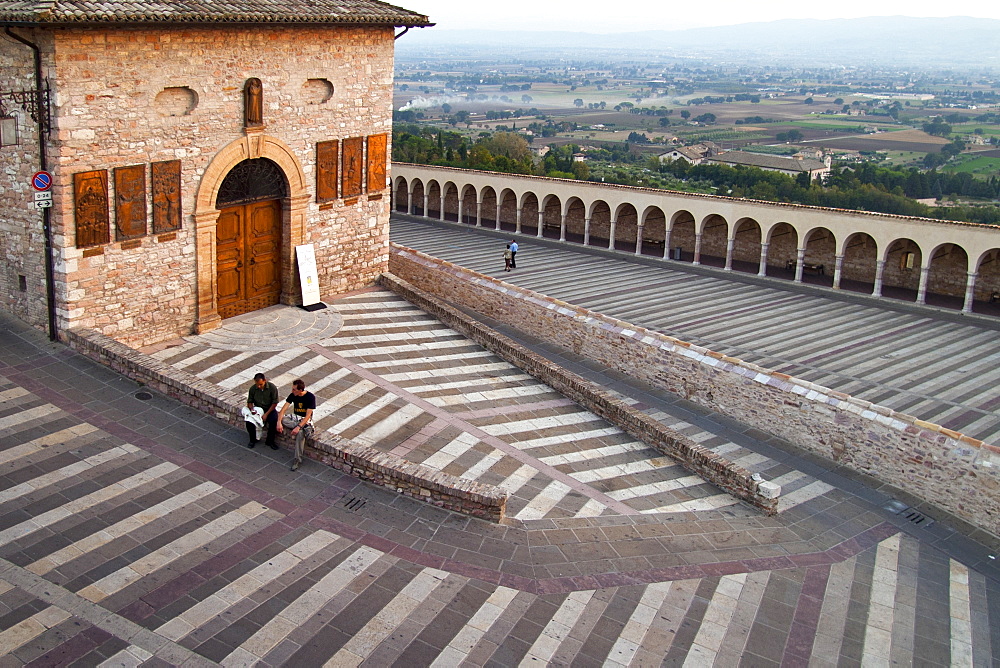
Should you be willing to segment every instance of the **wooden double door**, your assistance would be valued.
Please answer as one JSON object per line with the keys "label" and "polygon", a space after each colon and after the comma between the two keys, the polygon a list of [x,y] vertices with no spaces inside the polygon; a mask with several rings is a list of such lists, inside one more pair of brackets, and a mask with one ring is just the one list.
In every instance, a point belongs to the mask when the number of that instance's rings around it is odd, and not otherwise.
{"label": "wooden double door", "polygon": [[280,303],[281,290],[281,200],[270,200],[223,208],[216,227],[217,245],[217,306],[220,317],[229,318]]}

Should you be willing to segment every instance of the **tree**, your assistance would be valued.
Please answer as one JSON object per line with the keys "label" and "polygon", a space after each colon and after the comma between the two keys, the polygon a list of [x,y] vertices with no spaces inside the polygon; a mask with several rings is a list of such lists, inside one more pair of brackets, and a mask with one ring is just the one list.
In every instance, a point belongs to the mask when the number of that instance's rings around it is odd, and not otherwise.
{"label": "tree", "polygon": [[521,96],[521,101],[526,104],[530,103],[534,100],[533,99],[530,95],[525,94]]}
{"label": "tree", "polygon": [[442,110],[444,114],[450,114],[452,110],[452,106],[447,103],[445,103],[441,105]]}
{"label": "tree", "polygon": [[804,100],[804,104],[806,104],[810,105],[814,104],[814,100],[813,97],[808,97]]}
{"label": "tree", "polygon": [[584,103],[583,99],[578,98],[574,100],[574,105],[577,107],[582,107]]}
{"label": "tree", "polygon": [[688,120],[691,116],[691,112],[687,110],[683,110],[679,113],[684,120]]}

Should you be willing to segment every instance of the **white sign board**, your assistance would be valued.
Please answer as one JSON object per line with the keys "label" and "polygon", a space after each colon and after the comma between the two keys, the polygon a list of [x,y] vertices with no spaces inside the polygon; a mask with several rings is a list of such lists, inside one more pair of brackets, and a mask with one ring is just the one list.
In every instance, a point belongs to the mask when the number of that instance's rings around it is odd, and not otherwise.
{"label": "white sign board", "polygon": [[303,302],[303,306],[310,306],[321,301],[317,272],[314,248],[312,244],[295,246]]}

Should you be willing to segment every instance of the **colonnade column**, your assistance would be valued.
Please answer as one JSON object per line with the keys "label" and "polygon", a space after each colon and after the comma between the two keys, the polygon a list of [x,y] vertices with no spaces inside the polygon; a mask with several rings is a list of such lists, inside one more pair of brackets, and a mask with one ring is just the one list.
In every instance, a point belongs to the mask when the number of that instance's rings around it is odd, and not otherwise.
{"label": "colonnade column", "polygon": [[920,281],[919,284],[916,301],[917,304],[926,304],[926,297],[927,285],[929,276],[930,266],[926,265],[921,267]]}
{"label": "colonnade column", "polygon": [[585,218],[584,239],[584,246],[589,245],[590,236],[590,232],[591,218],[587,217]]}
{"label": "colonnade column", "polygon": [[694,252],[693,265],[700,265],[700,257],[702,238],[702,234],[698,233],[695,236],[695,247]]}
{"label": "colonnade column", "polygon": [[429,195],[425,192],[423,202],[423,217],[429,218]]}
{"label": "colonnade column", "polygon": [[803,273],[806,248],[797,248],[796,263],[794,282],[801,283]]}
{"label": "colonnade column", "polygon": [[769,243],[762,243],[760,253],[759,269],[757,275],[762,277],[766,276],[767,262],[769,247]]}
{"label": "colonnade column", "polygon": [[521,233],[522,229],[521,219],[522,211],[521,207],[517,205],[516,210],[515,233]]}
{"label": "colonnade column", "polygon": [[566,236],[567,214],[563,213],[560,218],[560,241],[566,241]]}
{"label": "colonnade column", "polygon": [[482,201],[477,199],[476,206],[476,227],[482,227],[482,216],[481,218],[482,210]]}
{"label": "colonnade column", "polygon": [[644,225],[637,225],[637,234],[635,251],[635,255],[639,256],[642,254],[643,234]]}
{"label": "colonnade column", "polygon": [[978,276],[978,272],[969,272],[967,275],[967,282],[965,296],[965,300],[962,309],[962,313],[972,313],[976,280]]}
{"label": "colonnade column", "polygon": [[543,237],[544,214],[544,210],[540,208],[537,215],[538,222],[537,224],[536,237],[540,238]]}
{"label": "colonnade column", "polygon": [[445,211],[445,194],[442,189],[440,197],[440,201],[439,218],[442,222],[446,220]]}
{"label": "colonnade column", "polygon": [[833,282],[832,289],[840,289],[840,285],[842,273],[842,267],[844,259],[844,255],[835,255],[835,266]]}
{"label": "colonnade column", "polygon": [[670,257],[669,253],[670,247],[671,234],[672,230],[665,228],[664,240],[664,244],[663,259],[669,259]]}
{"label": "colonnade column", "polygon": [[727,241],[726,259],[724,269],[726,271],[732,271],[733,251],[734,251],[735,239],[730,237]]}
{"label": "colonnade column", "polygon": [[608,244],[608,248],[614,250],[615,246],[615,242],[616,228],[617,221],[613,218],[610,222],[610,231]]}
{"label": "colonnade column", "polygon": [[409,215],[413,215],[413,193],[412,189],[407,191],[407,196],[406,213]]}
{"label": "colonnade column", "polygon": [[882,297],[883,274],[886,262],[883,260],[876,260],[876,273],[872,297]]}
{"label": "colonnade column", "polygon": [[497,200],[496,208],[495,225],[495,230],[501,230],[501,201]]}
{"label": "colonnade column", "polygon": [[[465,222],[463,218],[464,211],[463,200],[459,199],[458,204],[457,217],[460,224]],[[444,219],[443,214],[441,219]]]}

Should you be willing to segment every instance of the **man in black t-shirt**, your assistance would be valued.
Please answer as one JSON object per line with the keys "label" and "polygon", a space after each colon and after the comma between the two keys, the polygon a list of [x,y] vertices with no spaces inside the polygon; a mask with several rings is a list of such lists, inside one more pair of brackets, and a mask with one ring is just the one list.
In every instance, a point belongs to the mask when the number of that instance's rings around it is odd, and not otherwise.
{"label": "man in black t-shirt", "polygon": [[313,413],[316,407],[315,395],[305,390],[305,384],[303,380],[297,379],[292,382],[292,390],[279,414],[277,430],[282,433],[288,428],[295,437],[295,445],[294,458],[291,468],[293,472],[301,466],[304,449],[305,440],[313,435],[314,429],[312,422]]}

